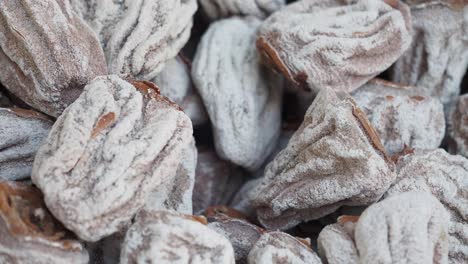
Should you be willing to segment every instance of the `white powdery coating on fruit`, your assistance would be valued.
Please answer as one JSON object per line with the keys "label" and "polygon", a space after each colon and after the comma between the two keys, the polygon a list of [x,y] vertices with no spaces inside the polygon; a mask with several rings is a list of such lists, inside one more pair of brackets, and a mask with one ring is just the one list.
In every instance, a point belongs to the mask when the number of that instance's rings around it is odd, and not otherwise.
{"label": "white powdery coating on fruit", "polygon": [[220,157],[250,170],[254,170],[260,167],[273,149],[280,132],[282,89],[281,78],[270,72],[259,63],[259,57],[255,47],[256,31],[261,22],[253,17],[248,18],[232,18],[212,23],[202,39],[198,47],[192,70],[192,77],[205,105],[212,124],[216,149]]}
{"label": "white powdery coating on fruit", "polygon": [[168,61],[163,69],[153,81],[157,85],[161,92],[161,94],[172,100],[179,105],[190,118],[194,126],[202,124],[209,120],[202,101],[198,93],[196,92],[192,83],[190,69],[189,65],[179,56]]}
{"label": "white powdery coating on fruit", "polygon": [[192,203],[192,196],[195,180],[195,174],[197,162],[197,150],[195,146],[195,139],[192,138],[191,142],[186,146],[181,155],[180,162],[175,175],[164,182],[155,189],[147,200],[146,204],[143,210],[155,211],[162,210],[170,210],[186,214],[193,214]]}
{"label": "white powdery coating on fruit", "polygon": [[399,153],[406,147],[417,149],[435,149],[439,147],[445,135],[445,119],[443,106],[438,99],[421,96],[417,96],[407,95],[402,95],[403,90],[395,92],[395,88],[383,86],[382,89],[373,89],[376,83],[368,83],[354,92],[353,96],[359,106],[366,114],[369,120],[376,130],[388,154],[393,155]]}
{"label": "white powdery coating on fruit", "polygon": [[257,17],[261,19],[265,18],[285,5],[285,0],[200,0],[200,5],[206,15],[212,20],[218,19],[231,16],[253,16]]}
{"label": "white powdery coating on fruit", "polygon": [[[46,204],[51,211],[64,225],[85,241],[95,241],[117,231],[126,224],[145,203],[148,196],[154,189],[173,175],[180,162],[180,155],[183,149],[191,141],[192,127],[189,118],[172,103],[152,90],[145,93],[136,89],[133,85],[115,76],[104,76],[97,78],[88,85],[80,97],[63,112],[54,125],[45,143],[37,153],[33,168],[32,180],[44,193]],[[108,117],[106,122],[102,122],[104,117]]]}
{"label": "white powdery coating on fruit", "polygon": [[380,0],[303,0],[291,4],[270,16],[261,27],[259,34],[259,41],[263,41],[269,48],[258,46],[260,50],[268,53],[270,57],[278,57],[284,69],[279,69],[296,83],[314,90],[329,89],[341,90],[350,92],[357,88],[392,65],[409,46],[411,42],[411,26],[409,8],[404,4],[397,0],[395,8]]}
{"label": "white powdery coating on fruit", "polygon": [[398,83],[417,86],[423,88],[426,94],[440,99],[446,108],[446,113],[449,113],[453,104],[460,92],[460,84],[468,66],[468,7],[456,9],[452,8],[444,1],[426,1],[426,3],[418,4],[411,7],[411,12],[414,30],[413,35],[413,44],[408,50],[395,64],[390,71],[392,80]]}
{"label": "white powdery coating on fruit", "polygon": [[195,214],[200,214],[209,207],[215,205],[223,205],[228,204],[231,199],[243,183],[245,176],[245,172],[239,167],[219,158],[213,149],[199,149],[198,156],[198,160],[196,169],[195,184],[193,194],[193,210]]}
{"label": "white powdery coating on fruit", "polygon": [[135,223],[131,226],[126,235],[123,245],[121,255],[121,264],[134,263],[171,263],[216,264],[221,263],[234,264],[234,252],[230,243],[226,238],[200,223],[191,219],[190,216],[170,212],[161,211],[157,212],[139,214]]}
{"label": "white powdery coating on fruit", "polygon": [[459,97],[454,110],[451,115],[450,129],[449,127],[451,137],[455,140],[456,144],[457,152],[458,153],[468,158],[468,95],[463,95]]}
{"label": "white powdery coating on fruit", "polygon": [[96,76],[107,74],[105,58],[96,35],[72,10],[68,0],[26,0],[22,1],[14,0],[3,0],[0,9],[0,67],[0,82],[12,93],[32,107],[55,117],[59,116],[63,110],[77,98],[86,84]]}
{"label": "white powdery coating on fruit", "polygon": [[36,152],[42,144],[51,129],[53,122],[46,117],[36,112],[22,109],[18,110],[33,113],[29,115],[22,115],[17,113],[14,108],[0,108],[0,179],[13,180],[25,179],[30,177],[33,163]]}
{"label": "white powdery coating on fruit", "polygon": [[414,154],[411,154],[400,159],[398,163],[398,175],[396,181],[389,189],[386,194],[387,197],[410,191],[424,191],[432,194],[439,199],[451,215],[449,246],[449,251],[450,261],[454,263],[460,263],[468,261],[468,173],[468,159],[461,156],[451,155],[442,149],[430,151],[418,151]]}
{"label": "white powdery coating on fruit", "polygon": [[359,254],[356,248],[354,240],[354,230],[356,223],[348,222],[343,224],[339,223],[329,225],[324,228],[320,233],[317,241],[318,245],[318,252],[320,256],[325,263],[332,264],[340,264],[344,263],[353,264],[359,264]]}
{"label": "white powdery coating on fruit", "polygon": [[343,93],[336,94],[333,90],[326,89],[320,92],[305,115],[303,123],[290,140],[288,146],[278,154],[274,160],[267,166],[264,178],[254,191],[253,203],[262,224],[270,228],[286,229],[295,226],[301,222],[319,218],[331,213],[343,205],[355,206],[368,204],[376,201],[383,195],[394,179],[393,164],[382,151],[378,138],[371,139],[371,129],[364,129],[364,125],[371,126],[366,120],[360,121],[355,115],[359,110],[350,96]]}
{"label": "white powdery coating on fruit", "polygon": [[307,264],[320,264],[322,263],[318,256],[308,247],[302,242],[286,233],[278,232],[269,232],[261,236],[261,237],[255,244],[248,256],[248,264],[266,264],[273,263],[277,264],[282,263]]}
{"label": "white powdery coating on fruit", "polygon": [[439,264],[448,263],[448,239],[449,215],[441,203],[432,195],[422,192],[410,192],[388,198],[367,208],[357,222],[354,233],[356,245],[360,256],[360,263],[412,263],[416,264],[435,263]]}
{"label": "white powdery coating on fruit", "polygon": [[83,17],[99,36],[105,52],[110,73],[117,74],[128,74],[137,79],[152,80],[163,69],[166,62],[176,56],[189,39],[193,21],[192,17],[197,9],[197,0],[122,0],[118,1],[112,0],[71,0],[73,8]]}

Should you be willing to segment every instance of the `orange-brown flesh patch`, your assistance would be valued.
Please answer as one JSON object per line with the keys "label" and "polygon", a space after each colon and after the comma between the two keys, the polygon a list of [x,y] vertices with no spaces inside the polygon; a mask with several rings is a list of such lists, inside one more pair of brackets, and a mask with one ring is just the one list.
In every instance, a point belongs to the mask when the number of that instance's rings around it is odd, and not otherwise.
{"label": "orange-brown flesh patch", "polygon": [[[78,250],[75,245],[74,241],[66,239],[66,237],[73,235],[63,227],[58,221],[54,219],[45,206],[41,192],[35,187],[22,183],[13,183],[2,181],[0,184],[0,214],[4,221],[8,226],[8,230],[12,236],[18,237],[37,237],[48,241],[59,242],[62,249],[73,251]],[[34,221],[33,214],[39,212],[44,213],[45,222],[38,221]]]}
{"label": "orange-brown flesh patch", "polygon": [[375,149],[380,153],[387,162],[393,166],[394,165],[393,161],[389,158],[381,142],[380,138],[375,130],[368,120],[364,112],[356,105],[355,105],[353,101],[353,106],[352,113],[353,115],[357,120],[370,141],[370,142],[374,148]]}
{"label": "orange-brown flesh patch", "polygon": [[424,98],[426,97],[417,95],[415,96],[411,96],[410,98],[416,101],[422,101],[426,99]]}
{"label": "orange-brown flesh patch", "polygon": [[91,134],[91,138],[95,138],[105,129],[111,126],[115,121],[116,117],[114,112],[110,112],[106,114],[100,117],[100,118],[97,122]]}
{"label": "orange-brown flesh patch", "polygon": [[338,216],[337,222],[342,225],[348,222],[356,223],[359,219],[359,216],[347,215],[343,215],[339,217]]}
{"label": "orange-brown flesh patch", "polygon": [[8,107],[4,109],[6,109],[10,112],[11,112],[21,117],[28,118],[43,119],[41,120],[51,121],[48,117],[43,114],[40,113],[33,110],[24,109],[15,107]]}
{"label": "orange-brown flesh patch", "polygon": [[229,207],[225,206],[211,206],[205,210],[204,215],[211,218],[222,217],[236,218],[237,219],[247,220],[247,216],[242,213],[239,211]]}
{"label": "orange-brown flesh patch", "polygon": [[394,88],[401,89],[405,90],[416,89],[416,87],[407,85],[400,84],[392,82],[378,78],[375,78],[371,80],[370,79],[369,83],[384,86]]}
{"label": "orange-brown flesh patch", "polygon": [[282,60],[279,55],[273,47],[266,41],[264,37],[259,37],[256,42],[257,49],[259,50],[263,60],[271,67],[278,72],[282,73],[285,77],[295,85],[305,90],[309,91],[311,89],[307,85],[306,80],[307,82],[307,75],[303,72],[298,73],[294,76]]}
{"label": "orange-brown flesh patch", "polygon": [[404,156],[413,154],[415,153],[415,149],[410,147],[405,144],[403,150],[396,154],[391,157],[392,161],[396,164],[397,164],[400,158]]}

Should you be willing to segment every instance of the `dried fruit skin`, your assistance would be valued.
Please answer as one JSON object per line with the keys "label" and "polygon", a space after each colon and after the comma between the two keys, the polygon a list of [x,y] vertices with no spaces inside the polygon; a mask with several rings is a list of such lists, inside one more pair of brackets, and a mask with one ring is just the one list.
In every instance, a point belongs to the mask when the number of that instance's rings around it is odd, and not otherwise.
{"label": "dried fruit skin", "polygon": [[323,90],[319,94],[305,115],[303,123],[290,140],[287,147],[279,153],[276,157],[266,168],[265,176],[260,184],[251,192],[254,194],[252,202],[263,225],[272,229],[286,229],[305,221],[316,219],[331,213],[343,205],[357,206],[369,204],[378,200],[392,183],[396,175],[393,171],[394,164],[387,156],[376,133],[365,116],[350,96],[344,93],[336,93],[331,90]]}
{"label": "dried fruit skin", "polygon": [[451,116],[451,125],[450,127],[451,137],[455,140],[457,149],[457,153],[466,157],[468,157],[468,95],[463,95],[459,97],[454,110]]}
{"label": "dried fruit skin", "polygon": [[261,19],[265,18],[285,5],[285,0],[200,0],[201,7],[206,15],[212,20],[214,20],[231,16],[254,16]]}
{"label": "dried fruit skin", "polygon": [[318,239],[318,251],[319,255],[325,263],[332,264],[339,264],[344,263],[355,264],[359,263],[359,252],[357,251],[354,239],[354,231],[356,223],[352,222],[345,222],[343,223],[337,223],[326,226],[320,233]]}
{"label": "dried fruit skin", "polygon": [[191,119],[194,126],[200,125],[205,123],[208,121],[208,117],[202,101],[198,93],[196,92],[191,79],[190,66],[186,60],[189,60],[180,55],[175,58],[168,61],[163,69],[153,81],[160,89],[162,94],[177,103]]}
{"label": "dried fruit skin", "polygon": [[352,264],[363,263],[448,263],[448,236],[449,216],[441,203],[432,195],[422,192],[414,192],[405,193],[386,199],[367,208],[360,217],[354,217],[346,216],[338,218],[338,223],[327,226],[321,232],[318,239],[319,252],[324,262],[329,264],[348,263]]}
{"label": "dried fruit skin", "polygon": [[360,263],[413,263],[417,264],[430,263],[447,263],[448,243],[448,226],[449,217],[447,212],[439,201],[432,195],[420,192],[409,192],[393,197],[388,198],[376,204],[370,206],[360,217],[356,225],[354,234],[357,248],[360,256]]}
{"label": "dried fruit skin", "polygon": [[[390,84],[379,81],[371,81],[353,92],[353,96],[359,106],[366,114],[369,120],[376,130],[388,154],[393,155],[402,151],[407,147],[415,149],[435,149],[439,147],[445,135],[445,120],[443,106],[439,100],[425,96],[415,95],[417,88],[397,88],[398,84]],[[380,85],[379,89],[375,88]]]}
{"label": "dried fruit skin", "polygon": [[238,167],[226,161],[220,159],[216,154],[214,150],[207,148],[200,148],[198,154],[198,161],[196,169],[195,184],[193,192],[193,211],[195,214],[199,214],[212,205],[227,205],[234,195],[243,183],[246,174]]}
{"label": "dried fruit skin", "polygon": [[16,180],[25,179],[30,177],[34,158],[37,151],[47,136],[53,123],[49,118],[44,115],[34,111],[12,107],[13,108],[0,108],[0,179],[11,180]]}
{"label": "dried fruit skin", "polygon": [[264,232],[264,230],[259,227],[248,222],[244,220],[226,217],[222,218],[218,217],[212,222],[208,224],[208,227],[227,238],[233,246],[234,250],[236,263],[247,263],[247,257],[253,246]]}
{"label": "dried fruit skin", "polygon": [[172,178],[169,178],[155,189],[147,200],[143,210],[170,210],[186,214],[192,214],[193,210],[192,199],[195,180],[195,174],[197,163],[197,150],[195,146],[195,140],[193,137],[190,142],[182,151],[179,165],[175,174]]}
{"label": "dried fruit skin", "polygon": [[[46,204],[53,214],[68,228],[73,231],[82,239],[88,241],[96,241],[121,229],[144,205],[149,195],[163,183],[174,176],[179,165],[182,151],[191,142],[192,128],[189,118],[173,103],[159,94],[158,89],[150,82],[128,82],[114,75],[97,77],[87,86],[81,96],[65,110],[54,125],[45,143],[37,153],[33,167],[32,180],[44,193]],[[113,119],[108,119],[109,113],[113,113]]]}
{"label": "dried fruit skin", "polygon": [[322,263],[316,254],[309,247],[299,240],[285,233],[279,232],[269,232],[261,236],[261,237],[255,244],[248,257],[248,264],[265,264],[269,263],[278,264],[285,263],[306,264],[320,264]]}
{"label": "dried fruit skin", "polygon": [[468,159],[457,155],[451,155],[442,149],[428,151],[419,151],[400,158],[397,165],[398,169],[398,175],[396,180],[386,193],[385,197],[390,197],[404,192],[415,191],[422,191],[430,193],[440,200],[451,216],[449,234],[449,261],[452,263],[463,263],[468,261],[468,246],[466,242],[468,241],[468,196],[467,192],[468,188]]}
{"label": "dried fruit skin", "polygon": [[110,74],[127,74],[137,79],[150,80],[156,77],[158,73],[162,71],[166,62],[176,56],[188,40],[193,23],[192,17],[197,9],[197,0],[121,0],[117,1],[111,0],[71,0],[74,10],[83,17],[98,35],[104,50]]}
{"label": "dried fruit skin", "polygon": [[43,202],[43,198],[39,190],[27,184],[15,182],[0,181],[0,263],[29,263],[33,264],[52,263],[88,263],[88,254],[84,248],[74,237],[68,230],[64,229],[62,225],[49,213]]}
{"label": "dried fruit skin", "polygon": [[131,263],[187,263],[202,264],[219,263],[234,264],[234,253],[232,247],[226,238],[205,226],[190,216],[166,211],[155,212],[139,214],[135,222],[127,232],[122,249],[120,263],[124,264]]}
{"label": "dried fruit skin", "polygon": [[303,0],[291,4],[270,16],[260,28],[257,48],[262,53],[264,61],[287,77],[293,84],[306,90],[314,90],[331,89],[351,92],[391,66],[409,46],[411,42],[411,20],[408,6],[397,0],[390,6],[390,1],[362,0]]}
{"label": "dried fruit skin", "polygon": [[270,72],[259,63],[258,53],[255,49],[256,30],[262,22],[254,18],[231,18],[212,23],[199,44],[192,68],[192,77],[205,105],[212,124],[216,150],[220,157],[252,171],[258,169],[271,152],[280,132],[282,85],[281,78]]}
{"label": "dried fruit skin", "polygon": [[446,108],[446,113],[450,113],[452,103],[453,104],[460,92],[460,87],[461,81],[468,67],[468,37],[467,1],[450,1],[434,0],[417,3],[417,1],[411,1],[410,5],[414,31],[413,32],[413,41],[411,46],[395,64],[390,71],[391,78],[394,82],[417,86],[424,88],[426,94],[440,99]]}
{"label": "dried fruit skin", "polygon": [[70,104],[80,95],[84,86],[96,76],[107,74],[105,58],[96,35],[72,10],[68,0],[46,0],[42,1],[28,0],[3,0],[0,12],[0,64],[2,69],[0,73],[0,81],[9,91],[34,108],[49,115],[57,117]]}

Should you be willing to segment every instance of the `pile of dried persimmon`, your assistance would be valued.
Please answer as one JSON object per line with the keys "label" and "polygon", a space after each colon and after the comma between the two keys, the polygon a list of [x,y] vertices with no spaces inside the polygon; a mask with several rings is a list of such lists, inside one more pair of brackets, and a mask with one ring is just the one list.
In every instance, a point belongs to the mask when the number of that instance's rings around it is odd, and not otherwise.
{"label": "pile of dried persimmon", "polygon": [[103,264],[132,263],[255,264],[353,264],[365,263],[390,264],[468,264],[468,76],[468,0],[31,0],[0,0],[0,264],[37,264],[82,263]]}

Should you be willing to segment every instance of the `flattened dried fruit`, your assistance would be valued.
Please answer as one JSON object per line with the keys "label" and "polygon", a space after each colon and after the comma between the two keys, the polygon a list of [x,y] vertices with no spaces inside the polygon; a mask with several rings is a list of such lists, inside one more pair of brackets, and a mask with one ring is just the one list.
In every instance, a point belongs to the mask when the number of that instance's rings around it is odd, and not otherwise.
{"label": "flattened dried fruit", "polygon": [[451,115],[451,121],[450,127],[451,137],[455,140],[457,149],[457,153],[468,157],[468,94],[466,95],[460,96],[453,112]]}
{"label": "flattened dried fruit", "polygon": [[333,89],[351,92],[392,65],[409,46],[411,42],[411,22],[409,8],[398,0],[303,0],[291,4],[270,16],[261,27],[257,43],[257,47],[262,54],[265,61],[284,75],[295,84],[307,90]]}
{"label": "flattened dried fruit", "polygon": [[391,196],[410,191],[424,191],[432,194],[437,197],[451,215],[449,234],[449,260],[453,263],[461,263],[468,262],[468,166],[468,159],[461,156],[451,155],[441,149],[430,151],[417,151],[413,154],[402,157],[398,162],[398,175],[396,180],[392,187],[387,191],[386,196]]}
{"label": "flattened dried fruit", "polygon": [[391,79],[396,82],[420,87],[424,89],[426,94],[437,98],[446,106],[446,114],[450,111],[451,106],[460,92],[460,83],[467,69],[468,63],[468,20],[466,15],[467,11],[462,7],[468,5],[467,1],[452,0],[448,1],[444,0],[408,1],[411,8],[411,14],[414,28],[412,45],[408,50],[395,64],[391,71]]}
{"label": "flattened dried fruit", "polygon": [[115,74],[128,74],[136,79],[151,80],[163,69],[165,63],[176,56],[188,40],[193,22],[192,16],[198,8],[196,0],[116,0],[70,0],[76,12],[83,17],[98,35],[105,53],[110,73]]}
{"label": "flattened dried fruit", "polygon": [[354,236],[360,259],[360,263],[413,263],[417,264],[432,263],[447,263],[448,243],[448,235],[449,217],[447,212],[443,206],[436,198],[429,194],[422,192],[409,192],[393,197],[388,198],[380,202],[369,207],[360,217],[355,228]]}
{"label": "flattened dried fruit", "polygon": [[282,85],[281,79],[259,64],[257,52],[255,46],[256,31],[261,22],[253,18],[230,18],[212,24],[203,37],[198,47],[192,70],[192,75],[196,86],[202,98],[212,123],[216,148],[220,157],[251,170],[258,169],[273,149],[280,132]]}
{"label": "flattened dried fruit", "polygon": [[[402,151],[407,147],[415,149],[435,149],[439,147],[444,137],[445,131],[445,120],[443,106],[437,99],[419,95],[411,95],[416,88],[412,89],[398,88],[398,85],[379,81],[373,81],[354,91],[353,96],[359,106],[367,116],[369,120],[376,130],[386,150],[389,155],[394,155]],[[376,86],[381,86],[381,89],[374,89]],[[409,91],[405,96],[404,91]]]}
{"label": "flattened dried fruit", "polygon": [[155,86],[148,82],[127,82],[116,76],[105,76],[97,78],[87,86],[81,96],[65,110],[54,125],[45,143],[37,153],[33,168],[32,181],[43,191],[47,206],[58,219],[85,241],[96,241],[121,229],[144,205],[150,193],[176,173],[183,149],[188,145],[192,137],[192,127],[189,118],[173,103],[161,95]]}
{"label": "flattened dried fruit", "polygon": [[0,179],[15,180],[30,178],[34,158],[37,151],[47,136],[52,126],[53,122],[44,115],[31,110],[16,108],[0,108]]}
{"label": "flattened dried fruit", "polygon": [[107,74],[105,58],[96,36],[88,26],[72,11],[68,0],[44,0],[40,1],[32,0],[3,0],[0,9],[0,63],[2,70],[0,70],[0,81],[9,91],[34,108],[53,116],[59,116],[63,110],[79,96],[84,86],[96,76]]}
{"label": "flattened dried fruit", "polygon": [[168,61],[164,68],[153,81],[160,89],[162,94],[177,103],[191,119],[194,126],[202,124],[209,120],[202,101],[199,95],[195,90],[191,80],[190,65],[188,65],[187,59],[180,55],[175,58]]}
{"label": "flattened dried fruit", "polygon": [[318,239],[318,252],[324,263],[333,264],[343,264],[341,263],[355,264],[359,264],[359,252],[357,251],[354,239],[354,231],[357,220],[357,217],[348,217],[339,218],[337,223],[326,226],[320,233]]}
{"label": "flattened dried fruit", "polygon": [[287,263],[302,264],[320,264],[322,263],[317,255],[312,251],[310,247],[299,240],[285,233],[279,232],[269,232],[261,236],[255,244],[248,256],[248,264],[266,264],[270,263],[275,264]]}
{"label": "flattened dried fruit", "polygon": [[232,246],[226,238],[205,226],[192,216],[162,211],[139,214],[136,221],[127,232],[124,242],[121,254],[121,264],[134,263],[174,263],[215,264],[219,263],[234,264],[234,254]]}
{"label": "flattened dried fruit", "polygon": [[247,257],[252,248],[255,243],[265,231],[261,228],[244,220],[240,219],[225,217],[217,217],[214,221],[209,223],[208,227],[227,238],[233,246],[234,250],[236,263],[247,263]]}
{"label": "flattened dried fruit", "polygon": [[48,211],[43,202],[43,198],[39,190],[29,185],[23,183],[0,181],[0,263],[48,263],[52,264],[57,263],[88,263],[88,254],[84,248],[69,231],[64,228]]}
{"label": "flattened dried fruit", "polygon": [[221,18],[232,16],[255,16],[259,18],[264,18],[281,8],[285,5],[285,0],[200,0],[200,5],[204,12],[210,19],[215,20]]}
{"label": "flattened dried fruit", "polygon": [[339,217],[337,224],[330,225],[323,229],[318,240],[320,255],[325,263],[333,264],[346,263],[354,264],[361,263],[413,263],[417,264],[430,263],[447,263],[448,245],[448,214],[441,203],[432,195],[422,192],[408,192],[384,200],[369,207],[360,217],[348,216]]}
{"label": "flattened dried fruit", "polygon": [[180,213],[191,214],[193,213],[192,198],[195,180],[195,175],[197,163],[197,150],[195,146],[195,139],[192,138],[191,142],[185,147],[180,156],[180,163],[174,176],[161,183],[161,185],[156,188],[148,199],[144,208],[144,210],[169,210],[176,211]]}
{"label": "flattened dried fruit", "polygon": [[238,167],[226,161],[220,159],[212,149],[206,148],[200,148],[198,155],[198,161],[196,169],[195,184],[193,192],[193,211],[195,214],[199,214],[212,205],[227,205],[229,202],[244,182],[244,172]]}
{"label": "flattened dried fruit", "polygon": [[319,94],[305,115],[303,123],[290,140],[288,146],[278,154],[274,160],[266,168],[265,176],[262,181],[253,192],[253,205],[256,209],[260,222],[265,226],[272,229],[286,229],[305,221],[316,219],[331,213],[343,205],[355,206],[369,204],[378,200],[394,180],[393,163],[387,156],[374,129],[351,97],[345,93],[336,93],[331,90],[323,90]]}

